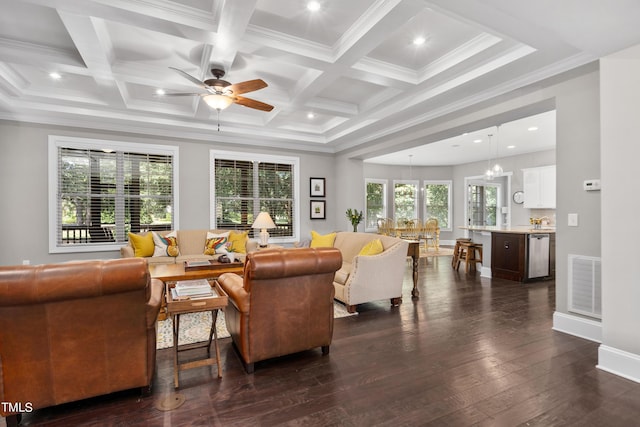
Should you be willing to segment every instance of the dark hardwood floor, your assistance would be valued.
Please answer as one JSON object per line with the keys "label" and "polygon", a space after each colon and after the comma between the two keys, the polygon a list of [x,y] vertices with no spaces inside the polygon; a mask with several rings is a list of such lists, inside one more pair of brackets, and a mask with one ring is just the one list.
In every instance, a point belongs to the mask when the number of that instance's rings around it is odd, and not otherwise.
{"label": "dark hardwood floor", "polygon": [[98,426],[267,426],[280,425],[303,426],[541,426],[564,425],[591,426],[623,426],[640,425],[640,385],[596,369],[598,344],[551,330],[555,296],[554,282],[523,284],[501,280],[491,280],[451,270],[450,256],[420,261],[420,299],[412,301],[409,263],[404,283],[404,303],[392,309],[386,301],[361,305],[358,316],[336,319],[331,354],[323,357],[319,349],[256,364],[254,375],[245,374],[229,338],[221,340],[223,379],[217,379],[215,368],[205,367],[182,372],[179,392],[187,399],[183,405],[171,412],[155,409],[156,402],[173,394],[171,350],[159,350],[158,369],[152,395],[144,399],[132,391],[36,411],[24,416],[22,425],[70,426],[75,425]]}

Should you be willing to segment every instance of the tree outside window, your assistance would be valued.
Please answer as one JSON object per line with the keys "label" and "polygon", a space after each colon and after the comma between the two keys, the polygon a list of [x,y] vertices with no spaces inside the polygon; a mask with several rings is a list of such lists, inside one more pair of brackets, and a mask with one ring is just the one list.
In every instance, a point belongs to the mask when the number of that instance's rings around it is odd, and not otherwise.
{"label": "tree outside window", "polygon": [[394,218],[397,223],[407,220],[418,218],[417,205],[418,207],[418,197],[417,199],[418,191],[418,181],[394,181]]}
{"label": "tree outside window", "polygon": [[450,229],[450,194],[451,184],[449,181],[445,182],[432,182],[424,182],[425,221],[430,218],[434,218],[438,220],[438,225],[442,230],[446,229]]}
{"label": "tree outside window", "polygon": [[296,239],[298,226],[296,218],[297,206],[297,158],[277,158],[269,156],[250,156],[228,152],[212,152],[213,198],[212,215],[213,227],[223,229],[250,230],[254,220],[261,211],[268,212],[276,225],[276,229],[269,230],[270,236],[276,239],[282,237],[282,241]]}
{"label": "tree outside window", "polygon": [[372,231],[377,230],[378,220],[386,217],[386,180],[365,179],[366,193],[366,206],[365,231]]}
{"label": "tree outside window", "polygon": [[177,147],[170,147],[66,137],[50,137],[50,160],[54,166],[50,169],[50,197],[55,199],[53,217],[55,221],[50,232],[50,251],[58,252],[113,250],[114,245],[118,246],[127,241],[127,233],[154,230],[169,230],[174,228],[175,213],[174,204],[174,191],[176,179],[174,175],[174,160],[177,155]]}
{"label": "tree outside window", "polygon": [[469,225],[476,226],[495,226],[497,218],[497,202],[499,186],[489,185],[477,185],[471,184],[469,187]]}

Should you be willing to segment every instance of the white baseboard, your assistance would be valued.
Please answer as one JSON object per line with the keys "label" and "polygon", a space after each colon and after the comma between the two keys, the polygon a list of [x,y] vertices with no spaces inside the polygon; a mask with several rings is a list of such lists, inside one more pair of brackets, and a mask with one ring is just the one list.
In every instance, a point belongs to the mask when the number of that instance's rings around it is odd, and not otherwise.
{"label": "white baseboard", "polygon": [[481,277],[492,278],[492,272],[491,267],[482,266],[480,270],[480,275]]}
{"label": "white baseboard", "polygon": [[565,313],[561,313],[556,311],[553,315],[553,324],[552,329],[561,332],[600,343],[602,342],[602,327],[601,322],[580,317]]}
{"label": "white baseboard", "polygon": [[604,345],[600,345],[598,352],[598,361],[597,368],[610,373],[617,375],[635,382],[640,383],[640,355],[638,355]]}

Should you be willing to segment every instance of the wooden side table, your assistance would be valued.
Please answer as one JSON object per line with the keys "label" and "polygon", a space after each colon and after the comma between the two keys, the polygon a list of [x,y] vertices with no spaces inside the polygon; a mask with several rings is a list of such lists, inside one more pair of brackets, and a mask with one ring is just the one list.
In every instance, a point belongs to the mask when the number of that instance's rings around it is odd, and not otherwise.
{"label": "wooden side table", "polygon": [[[218,378],[222,378],[222,371],[219,348],[217,338],[216,323],[218,311],[228,305],[228,297],[218,284],[217,281],[213,281],[212,288],[215,296],[199,298],[174,300],[171,289],[176,283],[170,283],[166,285],[166,292],[167,314],[171,317],[173,324],[174,375],[174,384],[175,388],[179,388],[179,372],[183,370],[216,364],[218,373]],[[191,344],[179,345],[179,327],[180,315],[190,313],[201,312],[210,310],[212,319],[211,329],[208,340]],[[207,357],[203,359],[180,363],[178,353],[199,348],[207,348]],[[215,351],[215,357],[211,357],[211,344],[213,340]]]}

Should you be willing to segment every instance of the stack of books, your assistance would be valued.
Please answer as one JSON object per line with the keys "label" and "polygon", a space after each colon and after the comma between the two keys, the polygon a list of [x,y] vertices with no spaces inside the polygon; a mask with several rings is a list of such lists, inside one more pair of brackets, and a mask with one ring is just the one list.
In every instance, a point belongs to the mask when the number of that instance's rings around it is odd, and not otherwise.
{"label": "stack of books", "polygon": [[214,295],[213,291],[209,283],[206,279],[202,279],[198,280],[178,281],[172,289],[172,298],[177,299],[196,298],[209,297]]}

